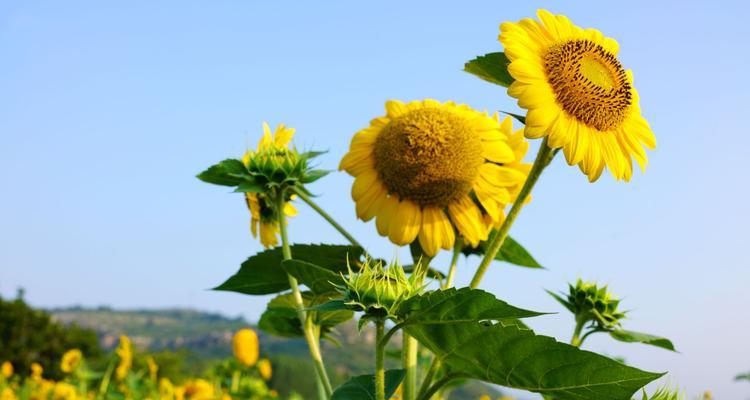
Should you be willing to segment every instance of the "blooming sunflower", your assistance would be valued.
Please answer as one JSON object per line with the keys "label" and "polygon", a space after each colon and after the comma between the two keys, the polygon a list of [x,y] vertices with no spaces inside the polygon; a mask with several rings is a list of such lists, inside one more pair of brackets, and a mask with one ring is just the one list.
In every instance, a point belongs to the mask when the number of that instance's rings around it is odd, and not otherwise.
{"label": "blooming sunflower", "polygon": [[82,352],[78,349],[72,349],[65,352],[62,357],[61,361],[60,366],[61,371],[65,373],[72,373],[77,369],[81,362],[83,358]]}
{"label": "blooming sunflower", "polygon": [[[251,215],[251,221],[250,226],[253,237],[257,238],[259,232],[261,244],[266,248],[275,247],[278,243],[277,235],[280,231],[277,220],[274,215],[274,208],[271,199],[264,193],[245,192],[246,203]],[[283,124],[279,124],[272,135],[269,125],[264,122],[263,126],[264,134],[258,144],[257,151],[248,150],[241,160],[246,167],[250,167],[251,160],[259,163],[278,161],[289,154],[288,145],[295,132],[294,128],[286,128]],[[287,202],[284,208],[285,215],[292,217],[297,215],[297,210],[292,204]]]}
{"label": "blooming sunflower", "polygon": [[619,47],[617,42],[594,29],[583,29],[576,26],[565,16],[552,14],[544,9],[537,12],[540,21],[524,19],[516,23],[508,22],[501,24],[499,39],[510,62],[507,70],[516,81],[508,88],[509,95],[517,99],[520,107],[527,109],[525,134],[527,138],[546,137],[551,148],[562,148],[568,163],[572,165],[577,164],[592,182],[598,179],[606,165],[615,178],[627,181],[631,178],[633,157],[644,171],[648,161],[643,147],[654,149],[657,142],[649,125],[641,114],[638,92],[634,89],[632,71],[624,69],[617,57]]}
{"label": "blooming sunflower", "polygon": [[513,135],[510,117],[500,122],[498,117],[476,111],[465,105],[429,100],[408,102],[388,101],[385,106],[386,115],[372,120],[370,126],[355,134],[348,152],[341,161],[340,168],[355,177],[352,192],[358,217],[366,222],[376,217],[377,232],[399,245],[409,244],[417,238],[426,255],[435,255],[440,248],[452,249],[457,233],[470,245],[475,246],[487,238],[491,228],[500,224],[504,217],[503,207],[511,202],[527,175],[528,166],[520,162],[528,147],[520,133]]}

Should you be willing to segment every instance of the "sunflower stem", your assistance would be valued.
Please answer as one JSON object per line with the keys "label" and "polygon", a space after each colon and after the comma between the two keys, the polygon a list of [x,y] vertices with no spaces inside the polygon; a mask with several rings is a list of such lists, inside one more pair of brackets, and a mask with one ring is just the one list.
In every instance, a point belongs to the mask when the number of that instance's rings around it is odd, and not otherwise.
{"label": "sunflower stem", "polygon": [[501,248],[508,234],[511,227],[532,190],[544,169],[548,166],[558,151],[550,148],[546,136],[541,144],[534,163],[525,182],[505,220],[495,236],[489,244],[482,260],[470,284],[470,288],[476,288],[480,283],[489,266]]}
{"label": "sunflower stem", "polygon": [[403,334],[403,348],[402,353],[403,363],[403,367],[406,371],[406,375],[403,384],[403,396],[404,400],[416,400],[417,384],[417,364],[418,342],[404,331]]}
{"label": "sunflower stem", "polygon": [[447,277],[442,288],[445,289],[452,287],[457,265],[457,263],[463,247],[463,240],[460,238],[456,238],[454,246],[452,258]]}
{"label": "sunflower stem", "polygon": [[441,365],[440,361],[436,358],[434,358],[426,375],[425,376],[418,392],[418,398],[424,395],[430,387],[430,383],[431,384],[435,375],[438,371],[440,369]]}
{"label": "sunflower stem", "polygon": [[385,343],[383,343],[385,321],[379,318],[376,322],[376,338],[375,345],[376,349],[375,388],[376,400],[385,400],[385,372],[384,368],[385,350]]}
{"label": "sunflower stem", "polygon": [[[318,339],[314,331],[313,321],[309,319],[305,309],[304,304],[297,280],[292,276],[287,274],[288,279],[296,305],[296,310],[304,331],[304,335],[307,342],[312,360],[314,364],[318,379],[324,390],[325,396],[322,400],[329,398],[332,393],[332,387],[323,362]],[[276,202],[279,226],[282,245],[282,252],[284,260],[292,259],[291,250],[287,234],[286,223],[284,212],[284,207],[286,203],[284,199],[284,194],[281,190],[277,195]]]}
{"label": "sunflower stem", "polygon": [[323,218],[341,234],[353,245],[365,249],[362,245],[326,212],[306,194],[302,190],[292,187],[291,190],[297,195]]}
{"label": "sunflower stem", "polygon": [[580,336],[583,328],[586,322],[586,318],[576,318],[576,323],[570,344],[576,347],[580,347],[582,344],[585,337],[583,338]]}

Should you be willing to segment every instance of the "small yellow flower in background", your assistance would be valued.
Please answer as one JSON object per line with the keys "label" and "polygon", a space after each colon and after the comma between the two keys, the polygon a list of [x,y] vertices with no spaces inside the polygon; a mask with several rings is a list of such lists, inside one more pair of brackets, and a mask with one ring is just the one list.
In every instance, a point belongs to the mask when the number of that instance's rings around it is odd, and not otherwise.
{"label": "small yellow flower in background", "polygon": [[158,371],[159,368],[157,364],[152,356],[148,356],[146,360],[149,372],[150,379],[156,383]]}
{"label": "small yellow flower in background", "polygon": [[[269,125],[264,122],[263,126],[264,134],[258,145],[257,151],[248,150],[243,156],[242,161],[245,166],[250,166],[251,160],[259,163],[272,162],[281,162],[284,158],[296,154],[288,150],[288,145],[295,133],[295,129],[286,127],[282,124],[278,125],[274,133],[271,133]],[[267,248],[277,246],[279,229],[277,220],[273,216],[273,207],[267,195],[260,193],[245,192],[246,204],[251,214],[251,230],[253,237],[257,238],[259,232],[261,244]],[[288,202],[283,210],[286,216],[292,217],[297,215],[297,209]]]}
{"label": "small yellow flower in background", "polygon": [[132,366],[133,356],[132,348],[132,344],[129,338],[125,335],[121,335],[119,344],[115,351],[119,358],[119,362],[116,368],[115,373],[117,380],[121,381],[125,379],[129,371]]}
{"label": "small yellow flower in background", "polygon": [[13,365],[8,361],[4,361],[0,367],[0,372],[5,379],[9,378],[13,375],[14,371]]}
{"label": "small yellow flower in background", "polygon": [[54,400],[75,400],[78,398],[75,386],[72,385],[65,382],[57,382],[54,388],[52,398]]}
{"label": "small yellow flower in background", "polygon": [[233,352],[238,361],[245,366],[253,366],[257,363],[259,355],[259,345],[257,333],[251,329],[245,328],[236,332],[233,338]]}
{"label": "small yellow flower in background", "polygon": [[519,130],[514,136],[510,116],[499,122],[499,117],[476,111],[465,105],[428,99],[406,103],[390,100],[385,105],[386,115],[372,120],[370,126],[356,133],[351,142],[349,152],[341,159],[340,168],[355,177],[352,192],[358,218],[367,221],[375,218],[378,233],[398,245],[406,245],[417,239],[425,253],[432,256],[442,249],[452,249],[455,241],[454,227],[467,243],[474,247],[487,238],[492,227],[499,226],[504,219],[504,207],[513,201],[528,173],[530,166],[521,162],[528,148]]}
{"label": "small yellow flower in background", "polygon": [[184,392],[186,399],[193,400],[213,400],[215,395],[214,392],[214,386],[206,380],[202,379],[195,379],[193,380],[189,380],[184,384],[185,392]]}
{"label": "small yellow flower in background", "polygon": [[264,358],[258,361],[257,366],[258,371],[262,379],[266,381],[270,380],[272,376],[272,365],[270,360]]}
{"label": "small yellow flower in background", "polygon": [[71,349],[63,354],[60,366],[61,371],[67,374],[74,372],[80,364],[83,357],[82,352],[78,349]]}
{"label": "small yellow flower in background", "polygon": [[39,363],[35,362],[31,364],[31,376],[33,380],[38,382],[42,380],[43,368]]}
{"label": "small yellow flower in background", "polygon": [[15,393],[11,388],[6,388],[1,391],[0,392],[0,400],[17,400],[18,398]]}
{"label": "small yellow flower in background", "polygon": [[175,396],[175,389],[171,381],[167,378],[161,378],[159,381],[159,392],[160,400],[173,400]]}
{"label": "small yellow flower in background", "polygon": [[581,29],[563,15],[554,15],[544,9],[537,12],[540,21],[525,19],[517,23],[507,22],[501,24],[499,38],[510,61],[508,71],[516,81],[508,88],[508,94],[517,99],[520,107],[527,109],[525,134],[527,138],[547,137],[550,148],[562,148],[568,163],[579,166],[592,182],[597,180],[606,166],[615,178],[627,181],[632,177],[632,157],[645,170],[647,159],[644,148],[655,149],[656,139],[647,121],[642,117],[638,94],[633,86],[632,71],[624,69],[617,57],[619,46],[617,42],[594,29]]}
{"label": "small yellow flower in background", "polygon": [[232,398],[225,390],[222,394],[221,399],[222,400],[232,400]]}

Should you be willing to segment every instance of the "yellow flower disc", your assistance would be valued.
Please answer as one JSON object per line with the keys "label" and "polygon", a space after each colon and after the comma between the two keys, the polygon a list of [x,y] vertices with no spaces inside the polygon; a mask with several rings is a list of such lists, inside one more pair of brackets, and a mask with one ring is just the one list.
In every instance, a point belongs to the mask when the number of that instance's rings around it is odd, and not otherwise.
{"label": "yellow flower disc", "polygon": [[441,249],[451,249],[454,245],[456,232],[469,244],[473,246],[486,239],[491,228],[502,223],[504,216],[504,207],[513,201],[528,173],[529,165],[521,162],[528,148],[521,131],[512,132],[512,121],[508,118],[500,122],[496,114],[492,116],[452,102],[441,103],[430,99],[406,104],[399,101],[386,102],[386,115],[373,120],[370,126],[355,134],[349,150],[340,163],[340,168],[355,177],[352,193],[358,217],[366,222],[376,217],[377,232],[399,245],[409,244],[417,238],[426,255],[434,255]]}
{"label": "yellow flower disc", "polygon": [[656,140],[648,124],[641,114],[638,94],[633,85],[632,72],[625,69],[617,58],[619,47],[616,41],[593,29],[581,29],[564,16],[552,14],[545,10],[538,10],[539,21],[525,19],[517,23],[501,23],[499,40],[503,43],[506,55],[511,62],[507,69],[515,80],[508,90],[509,95],[518,99],[519,106],[527,109],[525,135],[529,138],[547,137],[549,147],[562,148],[569,165],[577,164],[592,182],[599,178],[604,168],[608,168],[616,179],[629,180],[632,175],[632,158],[645,170],[647,159],[644,147],[651,149],[656,147]]}
{"label": "yellow flower disc", "polygon": [[258,360],[259,354],[259,349],[258,336],[254,330],[247,328],[237,331],[233,338],[233,351],[235,356],[240,363],[246,366],[254,366]]}

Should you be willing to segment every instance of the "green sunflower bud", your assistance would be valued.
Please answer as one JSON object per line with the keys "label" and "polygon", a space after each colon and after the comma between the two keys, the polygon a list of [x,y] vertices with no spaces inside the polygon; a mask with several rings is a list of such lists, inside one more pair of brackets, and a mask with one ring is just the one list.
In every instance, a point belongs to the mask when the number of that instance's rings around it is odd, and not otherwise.
{"label": "green sunflower bud", "polygon": [[349,276],[345,278],[345,284],[342,288],[345,303],[359,310],[376,317],[387,317],[393,315],[399,304],[409,298],[419,293],[422,288],[416,274],[407,277],[401,265],[395,262],[386,268],[381,262],[375,262],[368,260],[357,273],[349,271]]}
{"label": "green sunflower bud", "polygon": [[605,329],[611,328],[619,324],[620,320],[625,319],[625,313],[618,310],[620,300],[607,290],[607,286],[599,287],[593,282],[584,282],[579,279],[575,285],[569,284],[569,289],[567,294],[562,293],[558,295],[550,292],[553,296],[576,316],[576,320],[582,323],[592,322],[597,324],[600,328]]}

